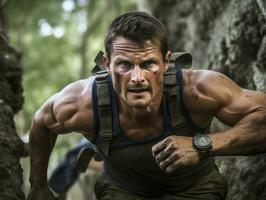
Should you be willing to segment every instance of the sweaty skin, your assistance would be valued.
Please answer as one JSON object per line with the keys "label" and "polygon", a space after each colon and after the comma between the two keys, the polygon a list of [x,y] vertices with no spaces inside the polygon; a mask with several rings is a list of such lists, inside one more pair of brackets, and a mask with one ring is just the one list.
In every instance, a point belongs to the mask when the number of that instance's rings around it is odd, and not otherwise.
{"label": "sweaty skin", "polygon": [[[153,137],[155,132],[160,133],[163,125],[160,107],[163,90],[163,72],[167,70],[169,64],[170,52],[164,58],[166,62],[163,61],[159,46],[148,40],[140,46],[134,42],[127,40],[122,37],[118,37],[113,43],[113,52],[111,56],[111,63],[106,56],[105,58],[105,62],[108,71],[112,77],[114,88],[118,95],[118,102],[120,109],[120,114],[119,116],[123,132],[133,139],[137,140],[141,140]],[[153,124],[156,120],[156,125]]]}
{"label": "sweaty skin", "polygon": [[[184,86],[184,100],[194,122],[201,127],[209,127],[213,116],[233,127],[228,130],[210,135],[213,141],[213,149],[210,155],[248,155],[266,152],[266,95],[258,92],[242,89],[221,73],[204,70],[183,70]],[[135,140],[142,140],[153,137],[155,133],[160,133],[163,127],[162,112],[160,107],[163,89],[163,72],[168,68],[170,52],[163,56],[157,43],[148,40],[141,45],[121,37],[117,37],[114,42],[110,61],[105,55],[105,64],[112,77],[115,90],[118,96],[120,125],[126,135]],[[30,150],[31,172],[30,176],[31,190],[28,199],[33,200],[53,200],[53,195],[47,185],[47,168],[50,155],[58,134],[62,134],[74,131],[81,133],[90,140],[93,136],[92,130],[94,122],[92,108],[92,100],[91,93],[94,76],[85,80],[81,80],[71,84],[47,100],[35,115],[30,132]],[[201,155],[192,147],[192,137],[176,136],[172,135],[152,147],[152,153],[160,168],[167,173],[171,173],[179,168],[193,165],[199,162]]]}
{"label": "sweaty skin", "polygon": [[[213,148],[211,155],[217,156],[224,155],[251,155],[265,152],[266,148],[266,98],[265,94],[240,88],[239,86],[222,74],[216,72],[203,70],[183,71],[185,79],[184,100],[192,116],[193,121],[202,127],[208,126],[214,116],[221,121],[233,128],[222,132],[211,134]],[[191,137],[171,136],[152,147],[152,151],[156,161],[163,171],[170,173],[180,167],[185,167],[195,164],[199,161],[200,156],[195,154],[192,146]]]}

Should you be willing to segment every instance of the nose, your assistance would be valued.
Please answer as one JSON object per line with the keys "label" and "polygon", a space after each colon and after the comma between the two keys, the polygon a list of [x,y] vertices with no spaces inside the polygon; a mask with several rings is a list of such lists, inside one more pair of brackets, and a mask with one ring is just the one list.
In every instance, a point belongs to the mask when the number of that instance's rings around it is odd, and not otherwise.
{"label": "nose", "polygon": [[144,78],[142,69],[138,66],[136,66],[132,69],[131,78],[132,82],[137,83],[139,83],[144,82]]}

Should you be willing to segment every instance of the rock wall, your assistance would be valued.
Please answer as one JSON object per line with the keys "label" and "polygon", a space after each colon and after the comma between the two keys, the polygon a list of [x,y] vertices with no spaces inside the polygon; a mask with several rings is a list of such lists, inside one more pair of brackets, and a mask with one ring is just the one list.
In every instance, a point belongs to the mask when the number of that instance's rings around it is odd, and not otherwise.
{"label": "rock wall", "polygon": [[[187,51],[192,53],[194,57],[193,68],[202,68],[214,70],[224,73],[242,87],[259,91],[266,92],[266,18],[265,14],[266,10],[266,4],[259,0],[197,0],[180,0],[176,1],[172,0],[158,0],[154,6],[154,1],[149,1],[152,5],[152,13],[164,23],[169,31],[170,47],[172,51]],[[227,178],[229,185],[228,200],[259,200],[266,199],[266,154],[247,157],[221,157],[217,159],[220,170]],[[222,130],[226,127],[215,120],[213,127],[214,131]]]}
{"label": "rock wall", "polygon": [[20,158],[25,153],[23,144],[17,135],[13,119],[15,113],[19,111],[22,107],[23,100],[22,93],[21,78],[22,72],[20,64],[19,66],[20,54],[15,49],[10,46],[6,33],[5,26],[5,21],[3,12],[4,2],[0,0],[0,200],[23,200],[25,197],[21,189],[23,183],[22,176],[22,169],[19,162]]}

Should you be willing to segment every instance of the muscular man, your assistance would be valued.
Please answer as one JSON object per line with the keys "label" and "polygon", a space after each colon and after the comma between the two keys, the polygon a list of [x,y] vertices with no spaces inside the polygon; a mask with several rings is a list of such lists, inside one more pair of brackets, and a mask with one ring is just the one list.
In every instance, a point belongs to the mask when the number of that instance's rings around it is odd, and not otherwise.
{"label": "muscular man", "polygon": [[[224,199],[226,194],[226,183],[217,170],[213,161],[213,156],[236,155],[251,155],[266,152],[266,95],[261,93],[241,88],[224,75],[217,72],[205,70],[184,70],[176,65],[176,78],[179,89],[175,94],[179,96],[174,103],[179,109],[182,115],[175,129],[170,122],[172,120],[170,104],[164,97],[164,80],[163,75],[169,67],[171,53],[168,49],[167,35],[164,26],[156,19],[145,13],[139,12],[134,12],[121,15],[112,22],[106,33],[104,62],[109,75],[109,89],[112,106],[113,136],[108,156],[104,158],[104,171],[103,176],[96,184],[95,188],[98,199],[175,199],[179,200],[198,199]],[[82,133],[89,140],[96,144],[99,137],[99,114],[95,86],[95,76],[70,84],[61,91],[48,99],[35,115],[30,133],[30,145],[31,173],[30,177],[31,189],[29,196],[29,200],[49,200],[54,198],[47,184],[47,168],[49,157],[55,142],[57,135],[74,131]],[[213,116],[233,127],[225,131],[208,134],[209,129]]]}

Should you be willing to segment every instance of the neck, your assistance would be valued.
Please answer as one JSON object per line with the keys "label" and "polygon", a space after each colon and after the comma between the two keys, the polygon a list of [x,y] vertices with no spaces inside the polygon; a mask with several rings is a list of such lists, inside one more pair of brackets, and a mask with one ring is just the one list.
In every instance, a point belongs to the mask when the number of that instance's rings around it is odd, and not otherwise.
{"label": "neck", "polygon": [[118,100],[118,102],[120,113],[123,117],[125,119],[130,120],[131,123],[139,126],[143,125],[146,126],[147,124],[154,123],[154,120],[157,119],[161,112],[160,108],[162,97],[162,95],[161,95],[157,97],[157,98],[150,102],[150,103],[148,106],[139,108],[133,107],[132,107],[125,102],[121,99]]}

